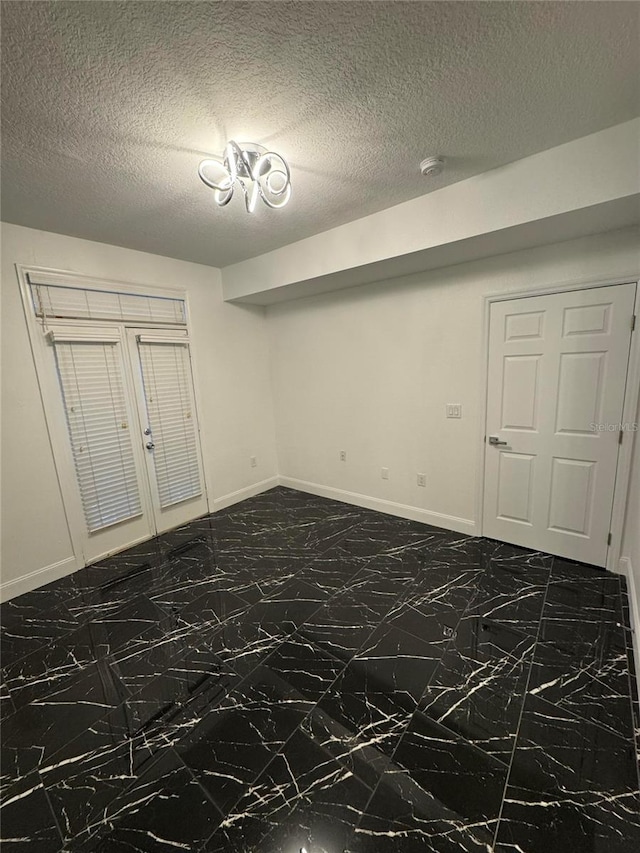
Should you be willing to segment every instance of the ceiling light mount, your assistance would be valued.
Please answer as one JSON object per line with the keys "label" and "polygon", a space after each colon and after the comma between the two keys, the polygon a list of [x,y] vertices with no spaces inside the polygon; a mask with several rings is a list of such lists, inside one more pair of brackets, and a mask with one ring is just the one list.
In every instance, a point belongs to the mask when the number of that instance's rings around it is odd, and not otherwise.
{"label": "ceiling light mount", "polygon": [[229,140],[222,156],[206,159],[199,164],[198,173],[202,181],[213,190],[216,203],[221,207],[229,203],[236,188],[240,189],[244,195],[247,212],[254,212],[259,196],[269,208],[280,208],[286,205],[291,195],[291,182],[289,166],[282,156],[254,143],[239,143]]}
{"label": "ceiling light mount", "polygon": [[442,157],[434,156],[424,159],[420,164],[420,170],[423,176],[428,177],[435,177],[441,174],[444,168],[445,162]]}

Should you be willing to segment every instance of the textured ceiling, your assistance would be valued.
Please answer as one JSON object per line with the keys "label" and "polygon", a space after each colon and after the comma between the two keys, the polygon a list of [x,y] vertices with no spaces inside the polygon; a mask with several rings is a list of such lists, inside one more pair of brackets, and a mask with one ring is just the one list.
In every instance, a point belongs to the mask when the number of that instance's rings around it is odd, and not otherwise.
{"label": "textured ceiling", "polygon": [[[498,166],[629,119],[639,113],[639,4],[632,2],[112,2],[17,2],[2,0],[3,101],[2,217],[7,221],[218,266],[245,259]],[[261,205],[251,217],[239,197],[220,210],[195,172],[201,158],[221,151],[228,138],[259,142],[285,155],[292,167],[293,196],[288,208],[276,212]],[[444,175],[430,182],[419,176],[418,163],[433,152],[445,155],[449,165]]]}

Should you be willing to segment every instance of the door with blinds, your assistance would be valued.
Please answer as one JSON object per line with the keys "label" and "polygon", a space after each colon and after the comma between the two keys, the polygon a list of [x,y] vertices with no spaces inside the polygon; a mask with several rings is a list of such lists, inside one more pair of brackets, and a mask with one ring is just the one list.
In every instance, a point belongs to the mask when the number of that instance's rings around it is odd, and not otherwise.
{"label": "door with blinds", "polygon": [[208,511],[199,439],[187,330],[153,329],[131,329],[121,325],[108,327],[51,325],[47,335],[55,362],[77,486],[76,516],[84,518],[83,557],[88,563],[204,514]]}
{"label": "door with blinds", "polygon": [[155,527],[158,532],[165,531],[206,513],[208,509],[205,492],[192,377],[189,343],[186,333],[181,331],[156,333],[148,329],[127,329],[128,347],[133,371],[139,417],[142,430],[142,442],[151,494]]}
{"label": "door with blinds", "polygon": [[59,382],[61,413],[66,423],[69,441],[66,450],[71,459],[63,470],[74,470],[77,489],[67,489],[68,515],[83,527],[82,546],[84,561],[89,563],[107,554],[154,535],[155,527],[144,459],[139,439],[140,431],[124,339],[120,327],[68,327],[56,325],[46,333]]}

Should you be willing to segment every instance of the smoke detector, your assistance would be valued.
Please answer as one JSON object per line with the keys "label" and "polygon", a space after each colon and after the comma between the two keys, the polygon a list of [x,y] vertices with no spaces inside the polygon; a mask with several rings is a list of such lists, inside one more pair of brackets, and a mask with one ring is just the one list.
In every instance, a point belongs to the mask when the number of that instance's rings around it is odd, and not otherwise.
{"label": "smoke detector", "polygon": [[423,176],[428,177],[434,177],[441,174],[444,168],[444,158],[434,156],[424,159],[420,164],[420,170]]}

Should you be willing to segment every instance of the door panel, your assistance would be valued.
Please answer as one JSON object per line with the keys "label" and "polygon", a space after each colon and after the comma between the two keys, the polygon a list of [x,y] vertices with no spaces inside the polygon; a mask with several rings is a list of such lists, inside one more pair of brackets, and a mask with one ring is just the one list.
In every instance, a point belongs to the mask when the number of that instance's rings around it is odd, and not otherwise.
{"label": "door panel", "polygon": [[[635,291],[635,283],[492,303],[490,319],[483,530],[487,536],[596,565],[605,566],[618,454],[618,428],[598,429],[599,424],[619,425],[622,414]],[[489,435],[498,443],[489,444]]]}
{"label": "door panel", "polygon": [[557,405],[556,432],[577,435],[595,436],[590,424],[602,422],[603,382],[606,371],[606,352],[586,352],[584,353],[564,353],[560,355],[558,401]]}
{"label": "door panel", "polygon": [[532,499],[535,470],[535,456],[528,454],[521,454],[504,452],[499,455],[499,474],[497,518],[532,525]]}
{"label": "door panel", "polygon": [[501,429],[510,429],[535,431],[537,427],[539,364],[540,355],[525,355],[521,356],[506,356],[503,363],[504,375],[504,386],[502,406]]}
{"label": "door panel", "polygon": [[573,459],[564,459],[555,457],[552,462],[550,506],[548,526],[550,530],[588,537],[590,533],[593,510],[593,497],[596,467],[596,462]]}
{"label": "door panel", "polygon": [[151,504],[146,483],[145,462],[137,444],[137,415],[131,401],[125,368],[123,342],[119,328],[56,327],[49,333],[50,351],[57,375],[61,393],[60,401],[67,427],[70,451],[78,489],[77,502],[72,511],[83,526],[82,545],[84,561],[88,563],[129,544],[152,536],[155,530],[151,516]]}
{"label": "door panel", "polygon": [[141,445],[144,451],[152,498],[156,529],[160,532],[170,529],[208,512],[193,386],[188,338],[182,333],[156,335],[144,330],[128,329],[129,348],[138,398],[138,406],[141,428]]}

